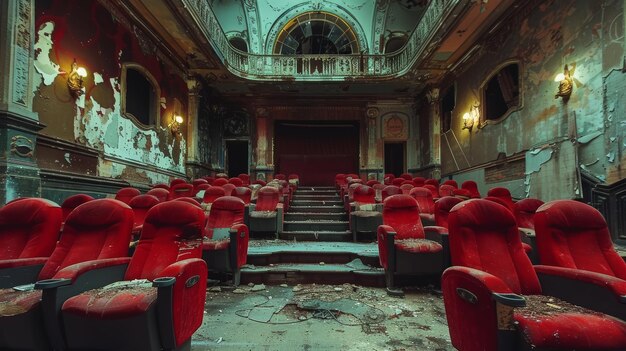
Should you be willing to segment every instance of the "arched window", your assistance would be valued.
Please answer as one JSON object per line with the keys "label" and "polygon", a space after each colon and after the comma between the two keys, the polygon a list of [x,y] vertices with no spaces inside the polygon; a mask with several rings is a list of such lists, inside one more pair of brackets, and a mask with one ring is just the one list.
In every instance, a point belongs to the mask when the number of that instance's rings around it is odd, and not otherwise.
{"label": "arched window", "polygon": [[153,126],[158,123],[160,115],[159,101],[160,91],[158,84],[152,75],[144,68],[136,64],[128,63],[123,65],[122,74],[122,110],[124,114],[137,122],[140,127],[148,127]]}
{"label": "arched window", "polygon": [[518,63],[508,63],[499,68],[496,73],[492,74],[482,86],[483,100],[483,121],[497,121],[502,119],[512,112],[520,107],[520,71]]}
{"label": "arched window", "polygon": [[322,12],[309,12],[300,15],[288,22],[281,30],[275,43],[273,52],[276,54],[291,55],[296,54],[348,54],[360,52],[358,42],[355,33],[348,23],[343,19],[333,14]]}

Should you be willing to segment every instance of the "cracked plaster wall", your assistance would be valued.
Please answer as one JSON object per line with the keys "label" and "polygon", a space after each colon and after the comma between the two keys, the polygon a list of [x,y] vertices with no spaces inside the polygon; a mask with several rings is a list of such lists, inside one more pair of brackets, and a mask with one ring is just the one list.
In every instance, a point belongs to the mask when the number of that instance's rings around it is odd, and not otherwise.
{"label": "cracked plaster wall", "polygon": [[[164,60],[153,44],[131,23],[120,14],[112,13],[98,1],[55,0],[50,2],[36,2],[36,10],[35,77],[32,83],[35,95],[32,108],[39,114],[40,121],[47,125],[41,133],[100,152],[95,169],[80,170],[86,174],[122,179],[135,182],[148,183],[167,181],[170,177],[185,173],[185,137],[174,137],[167,128],[168,121],[174,113],[185,116],[187,112],[187,87],[181,72]],[[121,111],[122,90],[121,81],[122,63],[132,62],[140,65],[156,79],[160,89],[160,117],[155,126],[143,127]],[[67,76],[74,58],[89,74],[84,80],[83,94],[77,99],[72,98],[67,87]],[[73,172],[70,163],[73,157],[68,156],[58,162],[57,170]],[[55,163],[47,162],[45,167],[50,167]],[[187,134],[183,126],[182,135]]]}
{"label": "cracked plaster wall", "polygon": [[[624,30],[623,1],[547,1],[541,2],[525,16],[508,21],[509,28],[500,28],[500,33],[483,42],[483,51],[457,78],[457,103],[452,115],[452,126],[447,135],[454,135],[459,140],[450,147],[442,142],[442,174],[461,173],[464,168],[479,166],[495,160],[500,152],[508,156],[526,152],[525,196],[538,197],[545,199],[580,196],[577,173],[577,162],[600,181],[618,178],[622,173],[607,177],[620,161],[617,145],[622,136],[605,134],[606,122],[617,127],[621,121],[608,122],[608,116],[621,116],[618,112],[606,111],[616,109],[613,96],[605,96],[605,76],[614,69],[622,67]],[[470,131],[462,129],[462,117],[475,101],[481,101],[481,86],[497,67],[510,60],[517,60],[520,64],[521,90],[521,107],[500,121],[480,128],[475,127]],[[566,63],[572,71],[575,84],[571,98],[566,103],[554,97],[559,84],[553,81],[556,74],[562,72]],[[556,150],[548,158],[537,164],[533,150],[554,144]],[[560,189],[557,193],[544,187],[542,191],[536,183],[540,180],[551,182]],[[564,179],[559,177],[562,169],[566,169],[570,175]],[[454,163],[454,159],[467,159],[467,163],[458,165]],[[577,137],[582,142],[575,143]],[[615,138],[612,143],[607,138]]]}

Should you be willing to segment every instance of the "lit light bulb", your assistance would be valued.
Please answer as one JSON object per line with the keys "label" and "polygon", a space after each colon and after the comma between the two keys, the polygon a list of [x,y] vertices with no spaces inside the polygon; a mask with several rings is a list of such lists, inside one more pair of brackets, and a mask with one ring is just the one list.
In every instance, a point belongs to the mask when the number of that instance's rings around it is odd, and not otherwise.
{"label": "lit light bulb", "polygon": [[179,124],[183,123],[183,117],[179,115],[176,115],[175,118],[176,123],[180,123]]}
{"label": "lit light bulb", "polygon": [[560,74],[557,74],[554,80],[556,82],[560,82],[564,80],[565,79],[565,75],[562,73],[558,73]]}
{"label": "lit light bulb", "polygon": [[78,67],[76,71],[76,72],[79,76],[84,78],[87,77],[87,72],[85,68],[83,67]]}

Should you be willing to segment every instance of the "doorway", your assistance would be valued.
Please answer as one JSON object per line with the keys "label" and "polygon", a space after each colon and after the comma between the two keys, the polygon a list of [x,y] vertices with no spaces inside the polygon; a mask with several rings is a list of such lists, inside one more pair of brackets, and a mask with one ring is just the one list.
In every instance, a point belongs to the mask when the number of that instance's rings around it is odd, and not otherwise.
{"label": "doorway", "polygon": [[397,177],[401,174],[405,172],[405,142],[390,142],[384,144],[384,170],[385,174],[390,173]]}
{"label": "doorway", "polygon": [[240,174],[248,174],[248,140],[226,140],[226,156],[227,172],[229,177],[236,177]]}

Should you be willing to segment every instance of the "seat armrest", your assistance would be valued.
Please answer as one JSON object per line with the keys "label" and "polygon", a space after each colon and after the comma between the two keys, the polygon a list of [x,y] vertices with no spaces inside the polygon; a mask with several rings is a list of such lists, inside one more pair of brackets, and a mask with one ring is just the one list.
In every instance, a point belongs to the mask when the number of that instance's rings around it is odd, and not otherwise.
{"label": "seat armrest", "polygon": [[128,265],[130,261],[131,257],[120,257],[118,258],[113,258],[97,260],[87,261],[68,266],[64,268],[55,274],[54,278],[59,279],[69,279],[73,282],[80,276],[88,271],[97,270],[109,267],[115,266]]}
{"label": "seat armrest", "polygon": [[554,296],[565,301],[614,316],[626,321],[626,281],[612,276],[594,272],[576,269],[542,265],[536,265],[534,268],[539,278],[544,294]]}
{"label": "seat armrest", "polygon": [[[157,301],[156,305],[157,315],[157,324],[162,347],[166,349],[175,349],[182,343],[189,339],[201,324],[204,312],[204,302],[206,297],[207,267],[205,260],[193,258],[179,261],[171,264],[158,274],[157,278],[153,280],[153,286],[157,287]],[[174,313],[178,313],[178,317],[174,318]]]}
{"label": "seat armrest", "polygon": [[234,270],[238,269],[246,263],[247,259],[249,239],[249,231],[248,227],[244,224],[238,224],[231,227],[230,231],[231,247],[231,269]]}
{"label": "seat armrest", "polygon": [[442,241],[442,236],[447,236],[449,232],[447,228],[439,226],[426,226],[424,227],[423,227],[425,234],[425,238],[429,240],[435,241],[441,243]]}
{"label": "seat armrest", "polygon": [[50,289],[59,288],[57,287],[69,285],[73,282],[71,281],[73,280],[65,278],[57,279],[51,278],[53,279],[49,279],[41,280],[36,282],[34,288],[39,290]]}
{"label": "seat armrest", "polygon": [[526,237],[527,238],[534,238],[536,237],[535,230],[530,228],[528,228],[518,227],[518,230],[522,238]]}

